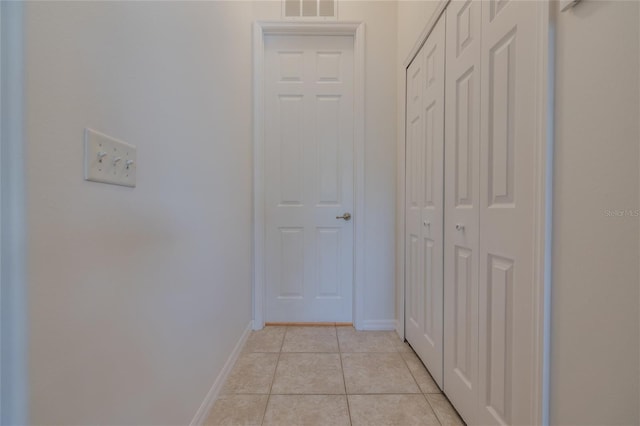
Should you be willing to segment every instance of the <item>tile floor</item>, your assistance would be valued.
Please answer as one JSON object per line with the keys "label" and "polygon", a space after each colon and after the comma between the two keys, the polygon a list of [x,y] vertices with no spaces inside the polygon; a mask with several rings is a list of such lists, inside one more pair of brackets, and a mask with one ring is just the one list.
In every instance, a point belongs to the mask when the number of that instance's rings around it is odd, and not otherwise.
{"label": "tile floor", "polygon": [[410,346],[400,340],[395,332],[361,332],[349,327],[269,327],[251,334],[207,420],[207,425],[333,426],[346,425],[360,426],[395,425],[401,426],[424,425],[463,425],[462,421],[415,354]]}

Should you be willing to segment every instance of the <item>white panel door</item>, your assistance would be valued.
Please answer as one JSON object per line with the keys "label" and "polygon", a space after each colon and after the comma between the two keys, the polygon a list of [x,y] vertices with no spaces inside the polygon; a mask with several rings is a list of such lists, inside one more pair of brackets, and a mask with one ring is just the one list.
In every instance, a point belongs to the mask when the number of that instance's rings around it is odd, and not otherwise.
{"label": "white panel door", "polygon": [[536,147],[536,56],[537,48],[536,1],[491,0],[483,3],[482,18],[482,95],[480,183],[480,262],[479,285],[480,320],[479,339],[479,424],[533,424],[534,418],[533,394],[534,348],[535,335],[534,304],[538,297],[534,290],[534,246],[536,242],[534,216],[534,179]]}
{"label": "white panel door", "polygon": [[445,142],[445,197],[444,300],[444,391],[467,423],[473,423],[476,418],[478,389],[478,276],[479,248],[479,207],[480,114],[480,39],[481,1],[453,1],[448,5],[447,16]]}
{"label": "white panel door", "polygon": [[444,154],[445,21],[444,15],[436,25],[421,50],[407,70],[407,100],[408,104],[407,137],[407,174],[406,265],[407,277],[406,338],[427,367],[440,388],[443,382],[443,182]]}
{"label": "white panel door", "polygon": [[353,253],[353,221],[337,218],[353,212],[353,116],[354,40],[349,36],[273,36],[265,37],[265,115],[266,281],[266,322],[352,322]]}

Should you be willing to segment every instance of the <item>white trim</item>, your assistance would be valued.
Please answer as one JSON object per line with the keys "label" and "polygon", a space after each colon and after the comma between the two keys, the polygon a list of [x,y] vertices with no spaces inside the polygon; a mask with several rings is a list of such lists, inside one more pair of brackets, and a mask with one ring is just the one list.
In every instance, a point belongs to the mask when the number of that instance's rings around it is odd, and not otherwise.
{"label": "white trim", "polygon": [[254,129],[253,138],[254,142],[253,211],[253,326],[256,330],[264,328],[265,316],[265,283],[264,276],[265,230],[264,145],[264,40],[265,35],[345,35],[354,37],[354,200],[354,278],[353,289],[354,293],[353,322],[356,329],[362,329],[363,324],[364,270],[365,247],[364,242],[365,208],[364,192],[365,184],[364,176],[365,157],[365,24],[360,22],[312,22],[258,22],[253,24],[253,66],[254,100],[253,117]]}
{"label": "white trim", "polygon": [[436,8],[436,9],[427,23],[416,41],[413,46],[404,62],[404,67],[407,68],[411,63],[425,42],[431,32],[435,26],[442,13],[443,13],[450,1],[451,0],[440,0]]}
{"label": "white trim", "polygon": [[191,422],[190,426],[197,426],[204,425],[211,410],[222,389],[225,382],[239,357],[252,330],[252,321],[250,321],[243,332],[241,336],[217,377]]}
{"label": "white trim", "polygon": [[396,327],[397,323],[395,319],[390,319],[388,320],[366,320],[362,321],[360,330],[369,331],[396,331]]}
{"label": "white trim", "polygon": [[536,113],[536,157],[534,161],[535,209],[534,213],[535,235],[534,271],[532,297],[534,302],[533,311],[534,342],[533,349],[534,365],[532,381],[534,388],[532,404],[533,424],[549,425],[550,334],[552,245],[553,160],[554,144],[554,63],[553,58],[555,41],[550,31],[551,10],[552,2],[548,0],[538,2],[536,21],[538,32],[536,83],[537,88]]}
{"label": "white trim", "polygon": [[25,244],[24,160],[23,147],[24,134],[23,31],[23,4],[19,2],[0,2],[0,105],[1,135],[0,158],[0,252],[0,309],[2,313],[0,324],[0,424],[28,424],[27,355],[27,338]]}

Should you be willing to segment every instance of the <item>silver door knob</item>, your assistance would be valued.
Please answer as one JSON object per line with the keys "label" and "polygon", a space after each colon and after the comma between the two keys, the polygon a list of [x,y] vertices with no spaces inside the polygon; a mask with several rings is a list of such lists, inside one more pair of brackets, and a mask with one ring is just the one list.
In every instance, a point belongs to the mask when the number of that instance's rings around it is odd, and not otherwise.
{"label": "silver door knob", "polygon": [[464,231],[465,227],[463,224],[456,224],[456,230],[459,231]]}
{"label": "silver door knob", "polygon": [[336,216],[336,219],[342,219],[346,221],[349,221],[351,218],[351,214],[347,212],[348,213],[345,213],[341,216]]}

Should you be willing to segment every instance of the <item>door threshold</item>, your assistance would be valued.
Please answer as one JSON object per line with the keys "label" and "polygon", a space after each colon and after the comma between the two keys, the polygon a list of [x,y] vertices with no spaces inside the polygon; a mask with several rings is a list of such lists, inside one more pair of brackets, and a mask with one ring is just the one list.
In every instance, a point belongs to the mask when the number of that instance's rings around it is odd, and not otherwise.
{"label": "door threshold", "polygon": [[313,326],[322,327],[333,326],[340,327],[353,326],[353,322],[265,322],[265,326]]}

